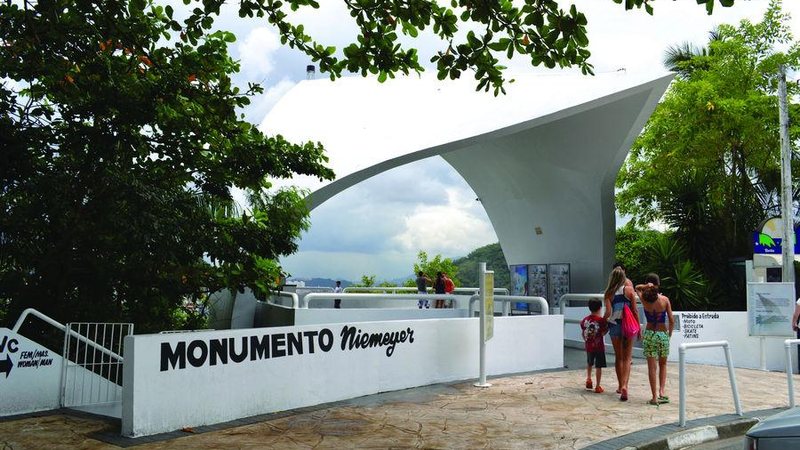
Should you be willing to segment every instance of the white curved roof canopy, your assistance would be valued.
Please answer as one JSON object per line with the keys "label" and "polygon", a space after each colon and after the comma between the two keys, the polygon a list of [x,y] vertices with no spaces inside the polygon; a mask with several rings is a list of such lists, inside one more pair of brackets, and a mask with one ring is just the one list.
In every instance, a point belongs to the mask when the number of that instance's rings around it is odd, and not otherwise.
{"label": "white curved roof canopy", "polygon": [[571,263],[572,292],[596,292],[602,289],[614,255],[615,219],[613,182],[630,147],[672,79],[672,74],[643,76],[615,73],[594,76],[539,74],[522,75],[507,87],[508,95],[498,97],[474,90],[475,80],[440,81],[429,78],[402,78],[380,84],[372,78],[303,81],[286,94],[265,118],[260,128],[269,134],[280,134],[292,141],[322,141],[338,179],[326,184],[304,177],[291,182],[311,189],[310,204],[312,208],[351,186],[384,171],[431,156],[440,155],[455,168],[478,195],[496,233],[509,264]]}

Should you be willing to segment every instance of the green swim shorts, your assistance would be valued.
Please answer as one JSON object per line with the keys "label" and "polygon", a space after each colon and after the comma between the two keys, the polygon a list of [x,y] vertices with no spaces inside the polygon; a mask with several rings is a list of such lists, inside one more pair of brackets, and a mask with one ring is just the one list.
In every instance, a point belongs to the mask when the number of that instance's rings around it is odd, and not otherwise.
{"label": "green swim shorts", "polygon": [[643,336],[643,353],[646,358],[652,357],[661,358],[666,358],[669,354],[669,334],[665,331],[645,330]]}

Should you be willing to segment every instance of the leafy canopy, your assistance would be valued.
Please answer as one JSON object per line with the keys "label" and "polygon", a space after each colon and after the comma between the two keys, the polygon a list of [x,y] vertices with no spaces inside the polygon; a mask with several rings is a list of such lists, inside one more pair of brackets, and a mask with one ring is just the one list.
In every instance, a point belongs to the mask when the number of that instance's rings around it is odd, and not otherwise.
{"label": "leafy canopy", "polygon": [[[435,63],[439,79],[458,78],[467,70],[473,70],[478,89],[493,90],[494,94],[505,93],[502,57],[512,58],[516,53],[528,59],[534,67],[542,65],[548,68],[577,66],[585,74],[592,74],[585,15],[571,5],[568,11],[562,10],[557,0],[492,1],[468,0],[453,0],[446,2],[431,0],[344,0],[359,31],[356,41],[346,46],[338,54],[336,48],[317,41],[307,33],[303,25],[292,23],[292,13],[305,8],[319,8],[315,0],[240,0],[239,6],[240,17],[264,17],[280,32],[281,42],[306,54],[334,79],[346,72],[377,75],[381,82],[400,73],[423,72],[417,49],[405,47],[400,36],[416,38],[427,29],[444,44],[431,61]],[[205,9],[198,9],[187,22],[190,30],[201,29],[220,9],[225,0],[204,0]],[[626,9],[642,8],[652,15],[654,0],[624,0]],[[697,0],[711,14],[717,0]],[[732,6],[735,0],[718,0],[722,6]],[[182,26],[175,21],[172,25],[177,31]],[[613,0],[620,5],[623,0]]]}
{"label": "leafy canopy", "polygon": [[[451,279],[456,287],[461,286],[461,282],[458,277],[458,268],[453,262],[451,258],[444,258],[439,253],[430,260],[426,251],[418,251],[417,260],[414,264],[413,269],[413,275],[415,279],[418,273],[422,271],[433,283],[436,279],[437,272],[443,272]],[[406,283],[407,286],[416,286],[415,280],[410,278]]]}

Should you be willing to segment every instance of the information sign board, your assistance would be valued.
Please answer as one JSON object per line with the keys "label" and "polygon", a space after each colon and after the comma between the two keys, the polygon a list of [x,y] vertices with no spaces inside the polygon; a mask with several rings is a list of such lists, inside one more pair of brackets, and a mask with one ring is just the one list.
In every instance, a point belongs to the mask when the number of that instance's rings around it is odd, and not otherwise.
{"label": "information sign board", "polygon": [[482,294],[484,298],[484,313],[485,317],[484,324],[484,341],[490,340],[493,336],[494,303],[494,271],[486,271],[484,274],[484,284],[485,288]]}
{"label": "information sign board", "polygon": [[769,283],[747,282],[747,294],[749,335],[754,336],[790,336],[792,332],[791,319],[793,315],[795,304],[794,283]]}

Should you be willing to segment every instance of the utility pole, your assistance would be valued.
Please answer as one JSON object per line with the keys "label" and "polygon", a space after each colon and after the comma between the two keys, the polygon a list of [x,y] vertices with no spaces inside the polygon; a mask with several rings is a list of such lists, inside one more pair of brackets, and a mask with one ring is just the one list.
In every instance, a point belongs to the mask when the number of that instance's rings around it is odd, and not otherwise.
{"label": "utility pole", "polygon": [[782,282],[794,282],[794,239],[791,167],[791,152],[788,131],[789,122],[788,115],[786,79],[785,66],[779,65],[779,80],[778,92],[780,123],[781,161],[781,211],[783,222],[782,245]]}

